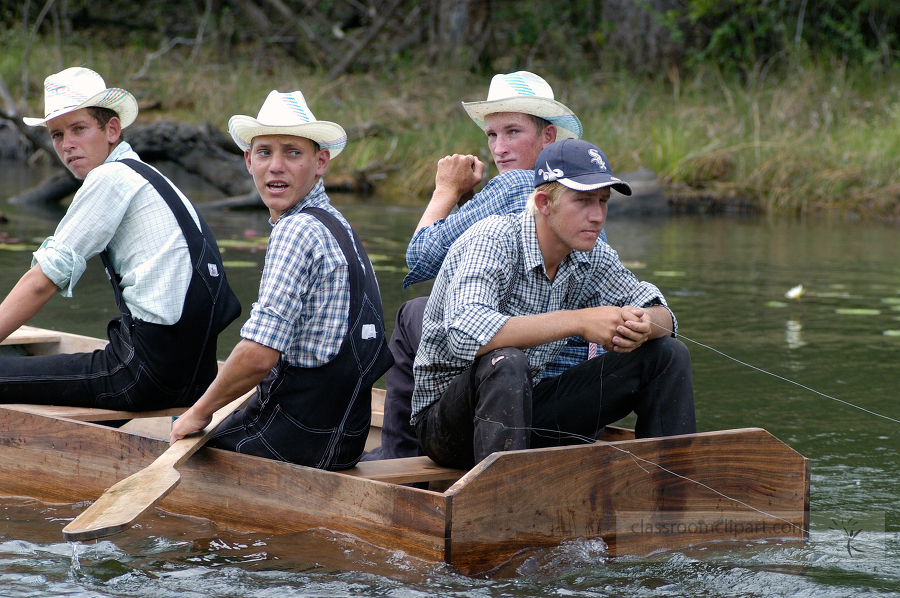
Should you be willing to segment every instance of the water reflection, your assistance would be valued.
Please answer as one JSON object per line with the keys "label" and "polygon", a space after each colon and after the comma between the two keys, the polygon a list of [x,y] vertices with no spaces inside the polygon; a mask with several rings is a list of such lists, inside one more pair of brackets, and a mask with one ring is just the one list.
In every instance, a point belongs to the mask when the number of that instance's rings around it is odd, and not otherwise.
{"label": "water reflection", "polygon": [[786,322],[785,339],[786,344],[789,349],[797,349],[807,344],[802,339],[802,324],[799,320],[791,319]]}

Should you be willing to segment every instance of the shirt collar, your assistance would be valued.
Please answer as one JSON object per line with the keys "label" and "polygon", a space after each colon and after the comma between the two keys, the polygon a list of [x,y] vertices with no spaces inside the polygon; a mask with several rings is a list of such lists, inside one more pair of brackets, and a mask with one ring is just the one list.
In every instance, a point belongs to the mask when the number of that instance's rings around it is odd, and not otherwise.
{"label": "shirt collar", "polygon": [[128,155],[129,154],[134,154],[134,151],[128,142],[122,140],[113,150],[104,162],[105,163],[120,160],[126,158],[132,158],[137,157]]}
{"label": "shirt collar", "polygon": [[522,215],[521,225],[522,235],[522,244],[526,271],[531,271],[538,268],[543,269],[543,259],[538,242],[535,223],[534,216],[526,210]]}

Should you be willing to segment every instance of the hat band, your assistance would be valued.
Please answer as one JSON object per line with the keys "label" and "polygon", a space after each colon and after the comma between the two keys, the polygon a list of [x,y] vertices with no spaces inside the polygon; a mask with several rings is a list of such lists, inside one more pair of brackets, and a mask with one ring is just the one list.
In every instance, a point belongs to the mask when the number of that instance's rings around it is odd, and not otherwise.
{"label": "hat band", "polygon": [[342,149],[346,146],[348,139],[347,135],[343,135],[343,136],[337,139],[331,141],[325,142],[318,142],[320,147],[324,149],[334,150],[335,149]]}

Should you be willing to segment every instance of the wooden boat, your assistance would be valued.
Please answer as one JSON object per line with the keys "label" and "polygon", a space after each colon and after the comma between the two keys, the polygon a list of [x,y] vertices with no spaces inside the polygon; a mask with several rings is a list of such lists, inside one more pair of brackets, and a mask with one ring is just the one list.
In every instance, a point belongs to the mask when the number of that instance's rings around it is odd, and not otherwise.
{"label": "wooden boat", "polygon": [[[748,428],[636,441],[629,430],[608,428],[603,438],[595,444],[494,453],[468,472],[440,467],[425,457],[363,463],[348,472],[329,472],[205,447],[179,468],[182,483],[157,506],[171,513],[207,518],[227,529],[273,533],[321,528],[354,535],[377,546],[452,565],[465,573],[490,570],[524,548],[550,547],[575,538],[603,538],[611,556],[642,555],[661,549],[678,549],[710,542],[742,542],[776,538],[802,542],[809,533],[810,462],[761,428]],[[94,500],[116,482],[148,466],[168,445],[164,436],[140,425],[160,418],[169,425],[179,409],[139,414],[104,410],[0,404],[0,495],[32,497],[43,501],[72,503]],[[92,350],[104,342],[75,335],[23,327],[0,348],[35,354]],[[102,425],[105,420],[132,420],[118,428]],[[429,490],[402,485],[412,482],[430,482]],[[375,423],[380,423],[377,391],[373,399]]]}

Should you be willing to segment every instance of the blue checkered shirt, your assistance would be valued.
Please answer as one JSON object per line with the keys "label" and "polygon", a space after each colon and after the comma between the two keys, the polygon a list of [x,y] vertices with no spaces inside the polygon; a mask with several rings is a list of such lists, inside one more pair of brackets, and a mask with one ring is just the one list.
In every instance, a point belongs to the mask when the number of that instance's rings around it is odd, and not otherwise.
{"label": "blue checkered shirt", "polygon": [[252,306],[250,316],[241,329],[241,336],[281,352],[284,359],[291,365],[302,367],[316,367],[326,364],[337,355],[347,330],[350,298],[347,262],[338,242],[326,227],[315,217],[301,212],[304,207],[320,207],[335,216],[350,233],[350,225],[330,203],[320,178],[307,196],[299,203],[281,216],[274,225],[270,236],[261,279],[258,299]]}
{"label": "blue checkered shirt", "polygon": [[[414,363],[415,387],[412,400],[412,417],[441,397],[451,380],[473,364],[477,350],[489,342],[510,317],[608,305],[645,307],[666,304],[663,294],[652,284],[640,281],[619,261],[617,253],[605,243],[598,243],[591,252],[572,251],[561,263],[552,284],[546,276],[536,234],[534,217],[527,213],[516,215],[490,217],[473,226],[451,247],[435,282],[425,310],[421,342]],[[534,385],[546,376],[545,366],[554,360],[567,340],[563,339],[526,350]]]}

